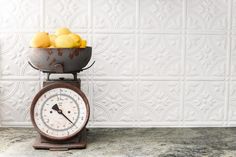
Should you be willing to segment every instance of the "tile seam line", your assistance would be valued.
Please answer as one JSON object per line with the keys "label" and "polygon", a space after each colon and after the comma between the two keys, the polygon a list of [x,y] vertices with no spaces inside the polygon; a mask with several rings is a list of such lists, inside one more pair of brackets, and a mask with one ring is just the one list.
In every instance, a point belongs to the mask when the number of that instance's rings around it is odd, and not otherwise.
{"label": "tile seam line", "polygon": [[139,107],[140,103],[139,94],[139,86],[140,82],[139,73],[139,32],[140,34],[139,30],[140,11],[140,0],[136,0],[135,3],[136,4],[135,7],[135,61],[136,59],[135,64],[136,73],[135,76],[136,94],[135,92],[136,100],[136,112],[135,117],[137,124],[134,124],[134,126],[139,126],[140,119],[139,116]]}
{"label": "tile seam line", "polygon": [[228,43],[227,48],[228,46],[227,55],[227,69],[225,77],[227,89],[226,94],[226,102],[225,106],[226,108],[225,110],[226,126],[229,126],[230,117],[229,113],[230,105],[230,98],[231,82],[231,57],[232,35],[232,24],[233,20],[232,16],[233,12],[233,0],[229,0],[228,5],[229,9],[228,7],[228,28],[227,37]]}
{"label": "tile seam line", "polygon": [[182,23],[183,21],[182,32],[182,41],[183,39],[182,47],[183,45],[182,50],[183,51],[182,58],[183,56],[182,62],[183,78],[182,77],[181,88],[182,92],[181,99],[182,102],[180,103],[182,104],[181,109],[181,126],[185,126],[185,116],[184,118],[185,112],[185,92],[186,76],[186,51],[187,35],[186,31],[187,29],[187,21],[186,23],[187,17],[187,0],[183,0],[183,19]]}

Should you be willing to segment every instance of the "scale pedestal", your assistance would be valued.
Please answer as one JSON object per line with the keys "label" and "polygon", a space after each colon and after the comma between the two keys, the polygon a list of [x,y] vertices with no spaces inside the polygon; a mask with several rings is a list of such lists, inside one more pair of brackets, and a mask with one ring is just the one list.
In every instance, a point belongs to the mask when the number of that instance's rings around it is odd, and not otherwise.
{"label": "scale pedestal", "polygon": [[60,150],[61,151],[65,151],[71,149],[82,149],[86,148],[87,142],[87,129],[85,128],[76,136],[75,136],[71,139],[64,141],[53,141],[46,138],[40,135],[39,134],[37,138],[36,136],[36,139],[33,145],[34,148],[37,149],[48,149],[52,151],[56,151]]}
{"label": "scale pedestal", "polygon": [[43,87],[45,87],[54,83],[67,83],[72,85],[80,89],[81,85],[81,79],[73,78],[75,79],[68,79],[60,78],[56,80],[55,78],[55,80],[51,79],[50,80],[49,76],[47,80],[43,82]]}

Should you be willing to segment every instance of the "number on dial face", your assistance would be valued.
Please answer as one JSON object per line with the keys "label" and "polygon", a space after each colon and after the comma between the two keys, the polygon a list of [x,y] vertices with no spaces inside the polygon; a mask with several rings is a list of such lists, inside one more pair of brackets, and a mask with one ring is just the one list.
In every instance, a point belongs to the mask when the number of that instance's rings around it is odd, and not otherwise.
{"label": "number on dial face", "polygon": [[40,131],[52,137],[58,138],[62,138],[67,137],[75,133],[79,130],[81,130],[85,123],[87,114],[86,110],[86,106],[84,101],[80,95],[74,91],[70,89],[66,88],[54,88],[44,93],[38,100],[35,106],[34,111],[35,122]]}

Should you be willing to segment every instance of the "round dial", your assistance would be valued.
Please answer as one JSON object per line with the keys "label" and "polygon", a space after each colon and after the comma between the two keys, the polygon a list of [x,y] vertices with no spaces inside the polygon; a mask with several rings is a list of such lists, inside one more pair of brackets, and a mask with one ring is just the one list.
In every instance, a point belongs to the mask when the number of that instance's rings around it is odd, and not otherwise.
{"label": "round dial", "polygon": [[79,89],[72,85],[64,83],[55,83],[44,88],[36,95],[31,106],[31,118],[34,125],[37,129],[39,133],[48,138],[53,139],[62,140],[70,138],[79,133],[85,126],[88,120],[89,114],[88,100],[85,96]]}

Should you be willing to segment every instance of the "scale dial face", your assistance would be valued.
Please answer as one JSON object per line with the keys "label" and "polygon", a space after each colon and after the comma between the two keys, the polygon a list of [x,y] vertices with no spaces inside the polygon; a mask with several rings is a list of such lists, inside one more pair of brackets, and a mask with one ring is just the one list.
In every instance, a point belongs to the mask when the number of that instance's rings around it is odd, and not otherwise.
{"label": "scale dial face", "polygon": [[44,88],[38,93],[33,101],[31,108],[31,118],[34,125],[37,129],[41,135],[51,139],[60,140],[68,139],[79,133],[83,129],[87,123],[89,115],[88,101],[83,93],[77,88],[69,84],[61,83],[55,83]]}

